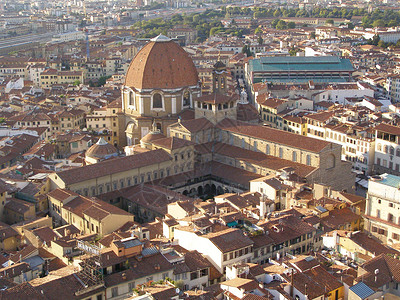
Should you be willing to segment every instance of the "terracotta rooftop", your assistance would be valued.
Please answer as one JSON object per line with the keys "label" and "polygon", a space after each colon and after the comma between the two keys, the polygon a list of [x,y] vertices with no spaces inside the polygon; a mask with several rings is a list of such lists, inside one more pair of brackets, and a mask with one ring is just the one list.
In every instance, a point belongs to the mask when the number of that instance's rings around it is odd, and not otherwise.
{"label": "terracotta rooftop", "polygon": [[238,100],[238,95],[230,96],[219,93],[214,93],[210,94],[204,95],[195,99],[197,100],[196,101],[208,103],[213,104],[220,104],[229,103],[229,102]]}
{"label": "terracotta rooftop", "polygon": [[259,126],[246,123],[229,119],[225,119],[216,125],[219,128],[228,131],[256,138],[262,139],[262,140],[274,143],[302,149],[312,152],[318,153],[328,146],[332,144],[328,142],[284,131],[263,126]]}
{"label": "terracotta rooftop", "polygon": [[[366,272],[364,274],[356,278],[355,282],[363,282],[371,288],[376,289],[380,288],[389,283],[393,281],[396,282],[400,282],[400,260],[392,257],[386,254],[381,254],[358,267]],[[377,274],[376,275],[376,270],[379,270]]]}
{"label": "terracotta rooftop", "polygon": [[182,47],[173,41],[164,39],[164,40],[159,39],[151,41],[142,48],[133,59],[126,74],[125,85],[139,90],[146,89],[172,89],[198,85],[199,81],[197,71],[191,59]]}
{"label": "terracotta rooftop", "polygon": [[208,119],[204,118],[198,118],[200,119],[195,119],[179,122],[181,123],[174,123],[176,124],[174,125],[179,124],[191,133],[195,133],[196,132],[205,130],[209,129],[213,127],[213,125]]}
{"label": "terracotta rooftop", "polygon": [[162,138],[154,140],[153,143],[155,145],[166,149],[173,150],[193,145],[195,143],[188,140],[181,139],[176,137],[165,137],[167,138]]}
{"label": "terracotta rooftop", "polygon": [[399,135],[400,137],[400,127],[387,124],[383,123],[381,123],[374,128],[375,130],[391,134],[395,135]]}
{"label": "terracotta rooftop", "polygon": [[253,241],[251,239],[244,235],[242,231],[239,229],[230,228],[225,230],[209,233],[202,237],[209,239],[220,251],[224,253],[243,248],[249,246],[253,245]]}
{"label": "terracotta rooftop", "polygon": [[63,171],[57,173],[57,176],[61,178],[67,185],[76,183],[113,174],[130,170],[136,168],[152,165],[171,160],[171,156],[164,150],[159,149],[124,157],[108,160],[91,165],[81,167]]}

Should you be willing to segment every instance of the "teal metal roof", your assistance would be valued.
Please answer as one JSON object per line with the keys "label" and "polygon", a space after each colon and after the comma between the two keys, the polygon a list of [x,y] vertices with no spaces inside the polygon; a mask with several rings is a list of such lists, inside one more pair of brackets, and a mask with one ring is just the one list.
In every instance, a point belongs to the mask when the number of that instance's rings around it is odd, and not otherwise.
{"label": "teal metal roof", "polygon": [[391,174],[384,174],[380,175],[382,179],[383,180],[377,182],[396,188],[399,188],[400,186],[400,176],[396,176]]}
{"label": "teal metal roof", "polygon": [[350,81],[345,77],[346,78],[320,78],[312,76],[308,76],[301,79],[290,77],[292,78],[265,78],[261,77],[257,78],[254,79],[254,83],[263,82],[275,82],[277,81],[281,83],[289,83],[287,84],[294,83],[303,83],[312,80],[316,83],[337,83],[346,82]]}
{"label": "teal metal roof", "polygon": [[287,56],[289,57],[263,57],[255,59],[249,61],[249,70],[253,72],[278,72],[301,71],[355,71],[349,59],[340,58],[336,56],[305,57]]}

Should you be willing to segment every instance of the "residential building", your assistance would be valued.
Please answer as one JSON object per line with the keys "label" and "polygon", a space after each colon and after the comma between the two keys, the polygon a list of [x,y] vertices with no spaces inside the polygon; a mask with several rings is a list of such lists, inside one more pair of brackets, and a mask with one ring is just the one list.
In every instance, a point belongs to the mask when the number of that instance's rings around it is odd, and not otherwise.
{"label": "residential building", "polygon": [[[381,254],[358,267],[357,278],[353,281],[357,284],[351,288],[350,287],[349,298],[347,299],[360,299],[361,293],[360,289],[363,289],[363,295],[362,299],[370,298],[382,298],[380,297],[396,299],[400,297],[400,282],[399,271],[400,263],[398,259],[394,258],[387,254]],[[355,288],[356,285],[361,285],[362,285]]]}
{"label": "residential building", "polygon": [[95,234],[102,236],[112,232],[126,223],[134,220],[133,215],[123,210],[108,203],[95,198],[88,198],[65,189],[56,189],[49,193],[48,192],[49,208],[49,214],[53,217],[55,225],[62,225],[69,224],[73,225],[85,234]]}
{"label": "residential building", "polygon": [[177,38],[184,37],[185,43],[188,44],[192,43],[196,40],[197,36],[197,30],[195,29],[190,28],[186,27],[176,27],[169,30],[168,29],[167,36],[170,38]]}
{"label": "residential building", "polygon": [[368,181],[368,190],[365,215],[366,222],[365,229],[384,243],[391,245],[399,243],[400,239],[400,213],[397,211],[400,206],[400,177],[385,173],[385,174],[374,176]]}
{"label": "residential building", "polygon": [[238,262],[250,262],[253,255],[252,250],[253,241],[244,235],[241,230],[237,229],[229,228],[220,231],[201,234],[200,235],[189,227],[180,226],[175,228],[174,233],[174,238],[178,241],[179,245],[189,250],[196,250],[204,255],[214,266],[220,273],[225,273],[227,266]]}
{"label": "residential building", "polygon": [[43,88],[50,88],[54,85],[61,84],[71,84],[83,83],[84,79],[84,72],[82,71],[57,71],[59,70],[49,68],[49,69],[44,70],[40,75],[40,79],[39,86]]}
{"label": "residential building", "polygon": [[375,172],[379,174],[384,173],[388,173],[396,175],[400,175],[400,127],[382,123],[375,127],[375,158],[373,167]]}
{"label": "residential building", "polygon": [[92,130],[95,132],[100,133],[107,132],[111,133],[111,138],[110,140],[111,144],[115,146],[118,145],[119,139],[119,130],[118,113],[120,113],[122,109],[120,100],[116,100],[111,103],[105,107],[100,108],[96,109],[90,114],[86,115],[86,125],[89,131]]}

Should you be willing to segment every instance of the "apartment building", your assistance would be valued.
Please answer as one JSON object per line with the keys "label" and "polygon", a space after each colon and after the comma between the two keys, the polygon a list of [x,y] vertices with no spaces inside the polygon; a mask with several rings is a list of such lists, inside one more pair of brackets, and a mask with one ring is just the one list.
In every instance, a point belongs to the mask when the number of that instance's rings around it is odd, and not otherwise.
{"label": "apartment building", "polygon": [[48,192],[49,208],[49,214],[53,217],[55,224],[59,225],[72,224],[82,232],[86,234],[97,234],[101,236],[112,232],[126,223],[134,220],[134,216],[127,212],[108,203],[95,198],[90,198],[82,196],[68,190],[62,189],[56,189],[49,193]]}
{"label": "apartment building", "polygon": [[119,137],[118,138],[119,130],[118,113],[122,112],[122,105],[120,100],[116,100],[106,106],[96,109],[90,114],[86,115],[86,125],[89,131],[92,130],[98,133],[101,133],[106,131],[110,133],[111,135],[109,142],[114,145],[117,145]]}
{"label": "apartment building", "polygon": [[400,175],[400,127],[382,123],[375,127],[375,152],[374,171],[379,174],[387,172],[388,173],[396,175]]}
{"label": "apartment building", "polygon": [[53,69],[49,68],[51,69],[47,69],[40,74],[40,81],[39,86],[43,88],[49,88],[53,86],[53,85],[64,84],[70,84],[83,83],[84,81],[84,72],[82,71],[58,71],[57,69]]}
{"label": "apartment building", "polygon": [[400,206],[400,177],[386,173],[384,174],[375,176],[370,179],[368,185],[368,192],[365,215],[366,221],[365,229],[384,243],[392,245],[400,242],[400,214],[399,210]]}

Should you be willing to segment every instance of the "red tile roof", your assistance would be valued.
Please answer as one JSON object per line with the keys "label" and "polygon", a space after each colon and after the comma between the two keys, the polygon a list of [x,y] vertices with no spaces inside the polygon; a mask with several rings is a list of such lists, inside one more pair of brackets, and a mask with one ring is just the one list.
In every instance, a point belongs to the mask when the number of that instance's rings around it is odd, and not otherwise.
{"label": "red tile roof", "polygon": [[204,118],[198,118],[200,119],[196,119],[184,121],[180,122],[181,127],[182,126],[190,132],[193,133],[209,129],[213,127],[213,125],[208,119]]}
{"label": "red tile roof", "polygon": [[380,124],[373,129],[375,129],[379,131],[395,135],[399,135],[400,137],[400,127],[387,124],[383,123]]}
{"label": "red tile roof", "polygon": [[104,161],[95,164],[58,172],[57,174],[67,185],[77,183],[95,178],[97,178],[138,168],[168,161],[172,159],[168,153],[161,149],[155,150],[124,157]]}
{"label": "red tile roof", "polygon": [[199,81],[197,71],[191,59],[182,47],[172,41],[159,42],[151,41],[142,48],[133,59],[130,65],[126,75],[125,85],[137,89],[168,89],[181,88],[187,86],[197,86]]}
{"label": "red tile roof", "polygon": [[290,147],[303,149],[312,152],[318,153],[328,146],[332,144],[328,142],[288,132],[267,127],[254,125],[247,123],[242,122],[229,119],[225,119],[218,123],[216,127],[226,131],[234,132],[239,134],[261,139],[273,143],[285,145]]}
{"label": "red tile roof", "polygon": [[152,143],[157,146],[167,149],[172,150],[178,149],[180,148],[189,146],[194,145],[194,142],[193,142],[175,137],[169,137],[165,138],[161,138],[153,141]]}

